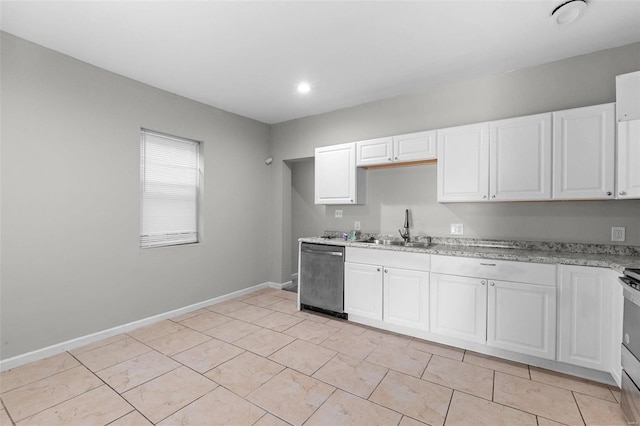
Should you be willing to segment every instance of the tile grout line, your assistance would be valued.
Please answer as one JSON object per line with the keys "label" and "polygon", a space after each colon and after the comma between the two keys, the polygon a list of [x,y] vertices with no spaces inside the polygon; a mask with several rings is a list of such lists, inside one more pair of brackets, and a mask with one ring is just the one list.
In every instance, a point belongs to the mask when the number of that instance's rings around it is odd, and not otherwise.
{"label": "tile grout line", "polygon": [[[573,393],[573,392],[607,402],[616,403],[619,405],[619,403],[615,397],[609,389],[607,389],[611,395],[614,401],[611,401],[606,399],[573,389],[556,384],[546,382],[533,379],[530,379],[532,382],[541,384],[551,386],[555,388],[565,390]],[[519,377],[512,374],[501,372],[504,374],[508,374],[515,377]],[[552,369],[548,371],[554,372]],[[608,387],[608,385],[604,384],[603,385]],[[563,372],[558,374],[564,374]],[[596,382],[592,381],[594,383],[600,383]]]}
{"label": "tile grout line", "polygon": [[575,403],[582,420],[583,424],[585,425],[587,424],[581,409],[580,410],[580,405],[579,405],[577,400],[573,391],[571,391],[571,394],[573,399]]}
{"label": "tile grout line", "polygon": [[[70,370],[74,368],[82,367],[99,380],[102,384],[95,387],[89,389],[81,393],[59,402],[51,406],[45,408],[17,421],[14,421],[8,410],[7,410],[3,400],[3,405],[13,424],[17,424],[18,421],[23,421],[32,417],[45,411],[72,400],[76,398],[101,387],[102,386],[106,386],[110,388],[128,404],[134,410],[136,409],[125,399],[121,397],[121,395],[99,377],[90,369],[72,354],[66,351],[67,354],[75,359],[80,364],[68,369],[64,370],[56,373],[34,382],[30,383],[30,384],[53,377],[57,375]],[[128,414],[132,411],[130,411],[126,414]]]}
{"label": "tile grout line", "polygon": [[0,397],[0,403],[2,406],[7,416],[12,424],[13,425],[17,424],[16,423],[13,419],[8,410],[3,400]]}
{"label": "tile grout line", "polygon": [[[54,375],[60,373],[67,371],[78,366],[77,364],[64,369],[57,371],[52,374],[33,381],[28,382],[13,388],[9,390],[0,392],[0,395],[8,393],[21,388],[28,385],[32,384],[45,379]],[[35,363],[57,356],[59,356],[62,354],[67,354],[74,358],[79,365],[83,365],[70,353],[66,351],[59,354],[40,360],[32,362]],[[5,371],[7,372],[21,367],[23,366],[19,366],[12,369]],[[24,364],[25,365],[29,365],[32,363]]]}
{"label": "tile grout line", "polygon": [[496,385],[495,387],[496,375],[496,370],[493,370],[492,390],[491,401],[495,403],[495,391]]}
{"label": "tile grout line", "polygon": [[[38,414],[63,403],[71,400],[75,398],[100,387],[100,385],[89,389],[79,394],[59,402],[51,406],[46,407],[34,413],[27,416],[16,421],[13,420],[13,416],[10,416],[11,421],[14,421],[15,424],[22,421],[32,417]],[[89,369],[83,364],[74,366],[70,369],[64,370],[51,375],[44,378],[31,383],[27,384],[13,390],[17,390],[22,387],[27,386],[30,384],[36,383],[40,381],[48,379],[55,376],[71,370],[75,368],[83,367],[92,374],[95,375],[95,373]],[[3,405],[8,415],[10,414],[4,403],[4,398],[3,400]],[[106,384],[99,378],[97,379],[104,384]],[[13,391],[5,392],[7,393],[12,392]]]}
{"label": "tile grout line", "polygon": [[[390,369],[387,369],[387,371],[378,383],[370,393],[367,398],[364,398],[368,401],[375,403],[374,401],[370,401],[371,396],[372,396],[379,387],[380,385],[385,379],[389,373]],[[378,404],[376,405],[380,405],[382,404]]]}
{"label": "tile grout line", "polygon": [[[493,401],[494,403],[504,407],[510,408],[510,409],[526,413],[531,415],[535,417],[536,419],[536,423],[538,423],[538,417],[541,417],[552,421],[556,423],[564,425],[565,424],[555,420],[548,417],[542,416],[536,413],[529,411],[525,410],[521,408],[511,406],[504,403]],[[498,373],[502,374],[507,375],[525,380],[524,378],[507,373],[501,372],[494,370],[495,375],[496,374]]]}
{"label": "tile grout line", "polygon": [[452,389],[451,395],[447,406],[447,410],[444,417],[444,421],[443,424],[446,424],[446,421],[450,411],[454,395],[455,395],[456,390],[454,389]]}
{"label": "tile grout line", "polygon": [[[92,371],[90,368],[83,364],[80,360],[76,358],[76,360],[88,370],[92,374],[106,386],[110,388],[117,395],[130,406],[133,410],[120,417],[123,417],[129,414],[133,411],[138,411],[137,408],[132,405],[127,399],[123,397],[121,393],[116,390],[109,384],[107,382],[97,375],[97,372]],[[140,413],[146,419],[150,421],[147,417]],[[70,355],[75,358],[71,353]],[[144,354],[149,353],[148,351]],[[109,368],[108,366],[104,369]],[[105,370],[103,369],[98,371]],[[116,421],[117,419],[113,420]]]}
{"label": "tile grout line", "polygon": [[337,392],[339,388],[334,386],[331,386],[335,388],[320,405],[315,409],[313,411],[302,423],[302,425],[303,425],[309,421],[309,420],[328,400]]}

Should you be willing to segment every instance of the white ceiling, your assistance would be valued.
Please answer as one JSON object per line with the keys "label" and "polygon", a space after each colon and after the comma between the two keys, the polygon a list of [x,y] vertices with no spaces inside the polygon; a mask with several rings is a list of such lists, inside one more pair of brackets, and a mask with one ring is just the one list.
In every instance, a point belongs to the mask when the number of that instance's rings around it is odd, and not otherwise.
{"label": "white ceiling", "polygon": [[[565,0],[447,1],[382,2],[238,1],[110,1],[67,2],[63,1],[1,1],[0,29],[105,69],[200,102],[267,123],[276,123],[490,74],[495,74],[640,41],[640,0],[588,0],[587,12],[580,20],[563,27],[554,24],[548,15]],[[314,88],[310,94],[300,96],[295,89],[300,80],[308,80]]]}

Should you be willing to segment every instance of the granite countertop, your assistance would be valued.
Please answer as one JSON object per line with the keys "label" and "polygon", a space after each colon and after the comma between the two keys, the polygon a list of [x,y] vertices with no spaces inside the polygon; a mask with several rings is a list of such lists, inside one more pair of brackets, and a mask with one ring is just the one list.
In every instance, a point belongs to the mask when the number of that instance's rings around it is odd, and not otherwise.
{"label": "granite countertop", "polygon": [[570,243],[518,241],[479,240],[475,239],[444,238],[438,237],[432,239],[432,244],[424,248],[399,246],[395,245],[378,245],[355,241],[346,241],[341,238],[334,236],[330,238],[322,237],[308,237],[298,239],[302,242],[326,244],[340,246],[365,248],[377,250],[388,250],[467,257],[540,263],[574,265],[610,268],[620,273],[626,268],[640,268],[640,246],[628,246]]}

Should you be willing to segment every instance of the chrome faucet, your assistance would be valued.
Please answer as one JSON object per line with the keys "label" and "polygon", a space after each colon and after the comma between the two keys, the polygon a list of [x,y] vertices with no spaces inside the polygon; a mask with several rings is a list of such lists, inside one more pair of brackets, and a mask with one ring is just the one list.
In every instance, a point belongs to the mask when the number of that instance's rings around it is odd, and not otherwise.
{"label": "chrome faucet", "polygon": [[404,232],[400,230],[398,230],[405,243],[406,243],[410,242],[409,223],[409,211],[407,208],[405,211]]}

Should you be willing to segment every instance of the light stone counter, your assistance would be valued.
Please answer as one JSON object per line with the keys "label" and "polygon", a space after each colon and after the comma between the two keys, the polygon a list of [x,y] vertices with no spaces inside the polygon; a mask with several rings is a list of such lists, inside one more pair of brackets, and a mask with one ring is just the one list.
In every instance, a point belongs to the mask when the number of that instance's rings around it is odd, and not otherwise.
{"label": "light stone counter", "polygon": [[517,241],[505,241],[432,237],[432,244],[424,248],[409,247],[392,245],[379,245],[353,241],[345,241],[339,237],[328,238],[322,237],[307,237],[298,239],[303,242],[372,249],[377,250],[389,250],[443,255],[540,263],[574,265],[609,268],[620,273],[626,268],[640,268],[640,247],[636,246],[605,245],[572,243]]}

